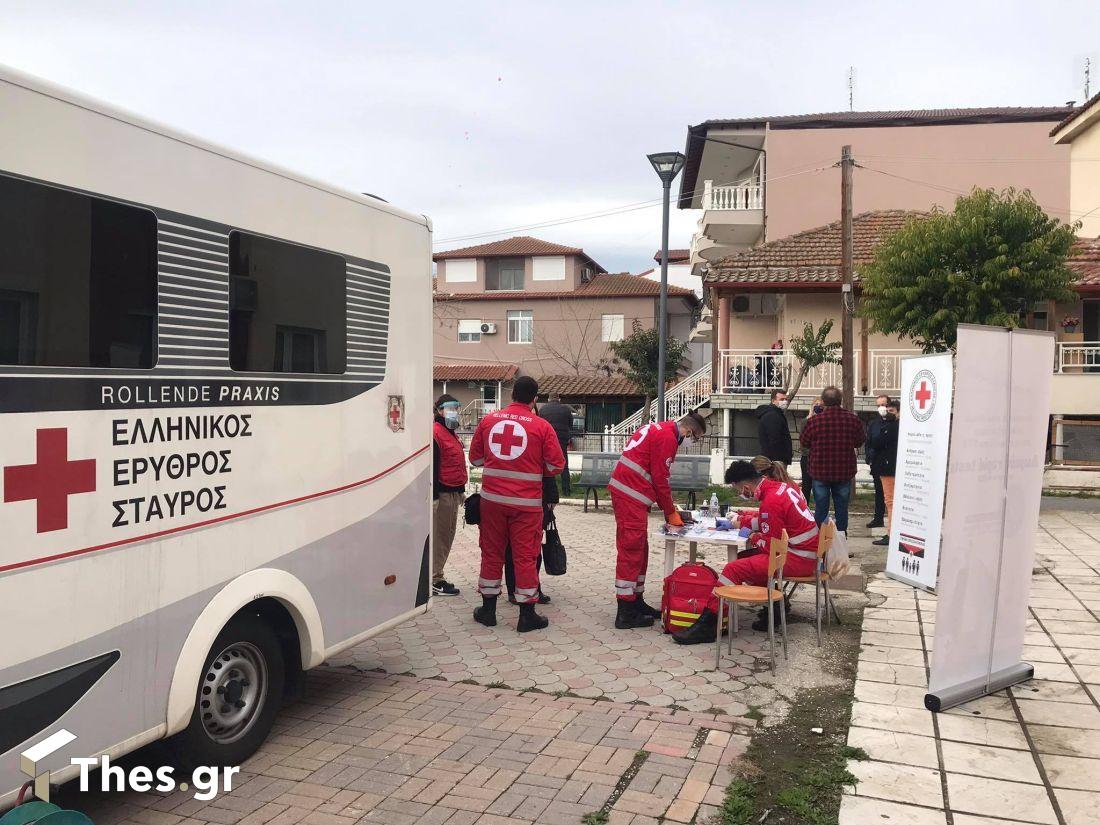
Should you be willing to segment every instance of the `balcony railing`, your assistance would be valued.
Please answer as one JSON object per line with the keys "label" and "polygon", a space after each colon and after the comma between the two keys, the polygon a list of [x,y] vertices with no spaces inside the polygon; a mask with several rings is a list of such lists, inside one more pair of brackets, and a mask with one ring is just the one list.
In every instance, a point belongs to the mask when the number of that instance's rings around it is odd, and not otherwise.
{"label": "balcony railing", "polygon": [[1100,342],[1077,342],[1073,343],[1057,343],[1055,373],[1066,373],[1093,372],[1100,371]]}
{"label": "balcony railing", "polygon": [[745,182],[737,184],[715,186],[712,181],[704,181],[703,210],[759,210],[763,208],[763,185]]}
{"label": "balcony railing", "polygon": [[[790,386],[797,374],[799,362],[789,350],[764,351],[741,349],[721,350],[719,361],[719,381],[722,393],[762,393]],[[901,357],[918,354],[917,350],[888,349],[870,351],[867,395],[872,396],[883,393],[897,393],[900,388]],[[799,391],[807,390],[817,392],[831,385],[841,387],[842,373],[841,364],[824,364],[809,371],[801,383]],[[855,375],[859,378],[861,353],[857,350],[853,355]],[[857,394],[863,394],[858,387]]]}

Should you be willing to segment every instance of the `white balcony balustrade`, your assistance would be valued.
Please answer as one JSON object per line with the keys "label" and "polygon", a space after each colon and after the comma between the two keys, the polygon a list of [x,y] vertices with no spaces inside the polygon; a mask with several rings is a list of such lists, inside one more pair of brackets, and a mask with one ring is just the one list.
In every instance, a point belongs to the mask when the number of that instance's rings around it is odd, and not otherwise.
{"label": "white balcony balustrade", "polygon": [[704,181],[703,210],[729,211],[740,210],[763,210],[763,187],[760,183],[744,182],[731,185],[721,185],[715,186],[712,181]]}
{"label": "white balcony balustrade", "polygon": [[1073,343],[1057,343],[1055,372],[1061,374],[1100,371],[1100,342],[1077,342]]}
{"label": "white balcony balustrade", "polygon": [[[793,383],[799,368],[798,359],[788,350],[765,351],[742,349],[721,350],[719,360],[719,384],[723,393],[763,393],[786,388]],[[918,354],[918,350],[887,349],[869,351],[868,387],[865,394],[858,386],[856,395],[897,394],[900,388],[901,357]],[[819,392],[829,386],[842,386],[842,365],[830,363],[811,369],[800,384],[799,391]],[[861,354],[858,350],[854,353],[854,372],[859,382]]]}

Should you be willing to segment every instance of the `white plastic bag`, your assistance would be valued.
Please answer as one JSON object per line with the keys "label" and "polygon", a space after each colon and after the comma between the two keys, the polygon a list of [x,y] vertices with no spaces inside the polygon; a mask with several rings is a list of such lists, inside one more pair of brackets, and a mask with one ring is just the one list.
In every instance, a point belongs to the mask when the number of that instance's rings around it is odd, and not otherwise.
{"label": "white plastic bag", "polygon": [[[837,530],[831,546],[826,554],[826,569],[831,579],[835,580],[845,575],[850,567],[847,543],[844,533]],[[835,524],[831,517],[828,522]]]}

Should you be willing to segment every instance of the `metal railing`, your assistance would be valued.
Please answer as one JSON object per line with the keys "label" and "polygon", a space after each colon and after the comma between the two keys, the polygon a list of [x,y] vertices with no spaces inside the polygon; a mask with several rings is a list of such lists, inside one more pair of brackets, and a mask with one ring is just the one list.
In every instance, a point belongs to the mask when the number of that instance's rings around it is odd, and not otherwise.
{"label": "metal railing", "polygon": [[[720,391],[724,393],[762,393],[791,386],[799,368],[798,360],[789,349],[765,351],[742,349],[720,350],[719,363]],[[882,393],[897,393],[900,388],[901,357],[918,354],[916,349],[870,350],[867,396]],[[801,383],[800,390],[819,391],[831,385],[840,386],[842,382],[842,369],[840,364],[828,363],[810,370]],[[857,350],[853,355],[854,372],[859,380],[861,353]]]}
{"label": "metal railing", "polygon": [[[712,392],[711,377],[711,365],[708,363],[680,381],[666,391],[666,418],[675,419],[695,410],[708,401]],[[640,409],[617,424],[611,426],[607,432],[617,435],[633,433],[641,424],[643,419],[643,411]],[[655,418],[657,413],[657,400],[652,400],[649,409],[649,419]]]}
{"label": "metal railing", "polygon": [[488,402],[482,399],[474,399],[461,409],[459,414],[460,428],[464,430],[472,430],[485,415],[499,408],[498,402]]}
{"label": "metal railing", "polygon": [[1073,343],[1057,343],[1055,373],[1090,372],[1097,371],[1100,367],[1100,342],[1077,342]]}
{"label": "metal railing", "polygon": [[746,181],[736,184],[715,186],[711,180],[704,181],[703,209],[727,211],[732,210],[759,210],[763,208],[763,185]]}

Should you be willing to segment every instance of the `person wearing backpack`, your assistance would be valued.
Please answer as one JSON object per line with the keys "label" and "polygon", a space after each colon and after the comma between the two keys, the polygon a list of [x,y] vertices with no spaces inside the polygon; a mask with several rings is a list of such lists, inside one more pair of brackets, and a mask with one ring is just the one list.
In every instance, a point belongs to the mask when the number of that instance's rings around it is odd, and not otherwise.
{"label": "person wearing backpack", "polygon": [[[766,587],[768,577],[768,554],[771,540],[786,531],[788,535],[788,556],[782,572],[790,576],[813,576],[817,558],[819,528],[800,490],[789,477],[783,465],[764,456],[758,456],[750,461],[734,461],[726,471],[725,481],[741,494],[742,498],[759,500],[759,510],[739,514],[740,526],[752,530],[748,540],[748,553],[727,564],[719,577],[718,586],[744,584]],[[716,641],[718,600],[712,595],[701,615],[691,627],[672,636],[675,642],[688,645]],[[767,610],[766,606],[752,626],[757,630],[767,630]],[[773,608],[777,611],[785,608],[785,598],[783,603],[774,603]]]}

